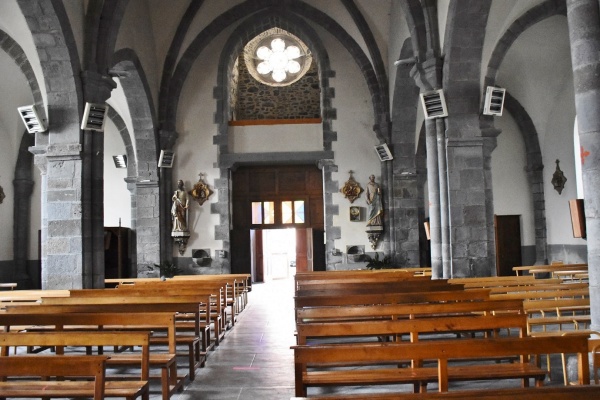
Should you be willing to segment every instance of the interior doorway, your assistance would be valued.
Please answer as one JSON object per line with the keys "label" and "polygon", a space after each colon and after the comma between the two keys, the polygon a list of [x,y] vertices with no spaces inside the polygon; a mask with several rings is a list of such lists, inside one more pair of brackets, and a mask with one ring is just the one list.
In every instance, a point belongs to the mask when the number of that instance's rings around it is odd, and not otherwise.
{"label": "interior doorway", "polygon": [[[232,229],[230,233],[231,243],[231,273],[251,273],[255,282],[261,282],[289,274],[291,268],[289,264],[293,262],[297,271],[325,269],[325,249],[323,199],[323,184],[321,171],[314,165],[293,165],[289,166],[270,166],[240,167],[232,173]],[[276,265],[289,265],[284,269]],[[274,236],[271,243],[270,235]],[[285,239],[285,244],[280,243]]]}
{"label": "interior doorway", "polygon": [[253,282],[266,282],[277,279],[284,279],[291,278],[297,272],[313,271],[314,256],[313,241],[313,230],[309,228],[283,228],[281,229],[258,229],[250,231],[251,243],[251,273]]}

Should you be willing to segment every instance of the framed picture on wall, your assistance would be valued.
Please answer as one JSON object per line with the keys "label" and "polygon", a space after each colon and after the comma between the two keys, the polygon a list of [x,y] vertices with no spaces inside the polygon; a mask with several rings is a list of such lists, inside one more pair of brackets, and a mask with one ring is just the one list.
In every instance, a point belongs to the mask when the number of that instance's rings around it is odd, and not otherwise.
{"label": "framed picture on wall", "polygon": [[350,206],[349,211],[349,215],[350,221],[355,222],[357,222],[361,221],[361,212],[360,207],[356,206]]}

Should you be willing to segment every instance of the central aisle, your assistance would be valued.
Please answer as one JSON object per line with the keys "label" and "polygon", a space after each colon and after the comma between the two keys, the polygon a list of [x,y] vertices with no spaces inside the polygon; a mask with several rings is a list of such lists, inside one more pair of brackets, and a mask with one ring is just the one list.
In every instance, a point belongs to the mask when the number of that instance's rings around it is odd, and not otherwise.
{"label": "central aisle", "polygon": [[294,329],[293,278],[254,284],[249,296],[248,305],[238,318],[235,327],[226,333],[226,337],[216,349],[210,353],[205,367],[198,369],[195,381],[188,384],[183,392],[173,398],[179,400],[225,400],[248,399],[289,400],[294,394],[294,375],[293,352],[289,347],[295,344]]}

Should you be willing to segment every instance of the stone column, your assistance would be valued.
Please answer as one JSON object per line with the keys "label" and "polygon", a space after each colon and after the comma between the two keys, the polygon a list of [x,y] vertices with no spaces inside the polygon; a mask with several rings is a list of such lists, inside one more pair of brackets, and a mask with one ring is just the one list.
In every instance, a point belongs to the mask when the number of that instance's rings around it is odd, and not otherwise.
{"label": "stone column", "polygon": [[91,286],[92,277],[83,270],[82,219],[81,179],[82,175],[81,144],[51,144],[44,148],[31,149],[40,161],[36,161],[36,165],[41,166],[42,172],[42,272],[41,283],[42,289],[79,289]]}
{"label": "stone column", "polygon": [[441,119],[436,119],[436,126],[438,161],[440,208],[441,247],[442,267],[443,278],[448,279],[452,277],[452,265],[450,239],[449,205],[447,160],[446,151],[446,139],[444,121]]}
{"label": "stone column", "polygon": [[[85,287],[98,288],[103,288],[105,275],[104,244],[104,181],[103,176],[104,170],[103,166],[104,154],[104,137],[102,133],[85,129],[82,134],[83,178],[82,187],[83,211],[84,269],[91,277],[91,282]],[[111,77],[93,71],[88,70],[81,73],[85,102],[103,104],[110,98],[111,91],[116,88],[116,84]]]}
{"label": "stone column", "polygon": [[491,187],[490,153],[496,138],[473,137],[449,139],[447,143],[449,199],[452,209],[451,217],[452,277],[490,276],[495,275],[494,260],[493,211]]}
{"label": "stone column", "polygon": [[439,279],[444,278],[442,254],[442,239],[441,226],[439,168],[436,124],[435,120],[426,120],[425,124],[426,128],[427,171],[428,194],[429,198],[430,237],[432,278]]}
{"label": "stone column", "polygon": [[136,183],[137,202],[135,219],[136,223],[137,263],[137,277],[156,276],[149,273],[154,264],[159,264],[161,260],[160,247],[160,229],[156,222],[156,216],[160,215],[159,188],[159,182],[150,180],[146,181],[140,181]]}
{"label": "stone column", "polygon": [[581,149],[583,182],[585,197],[585,207],[587,236],[591,313],[592,318],[591,329],[600,330],[600,212],[599,208],[600,200],[600,51],[600,13],[598,0],[567,0],[567,14],[569,29],[572,62],[574,78],[575,100]]}

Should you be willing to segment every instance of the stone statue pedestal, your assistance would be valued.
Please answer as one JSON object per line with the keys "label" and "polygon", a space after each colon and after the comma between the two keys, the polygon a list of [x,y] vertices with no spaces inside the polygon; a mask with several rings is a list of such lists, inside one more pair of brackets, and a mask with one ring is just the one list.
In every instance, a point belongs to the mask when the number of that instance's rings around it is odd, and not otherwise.
{"label": "stone statue pedestal", "polygon": [[188,240],[190,236],[190,232],[188,231],[175,231],[171,233],[171,235],[175,243],[177,243],[179,248],[179,255],[183,255],[186,249]]}
{"label": "stone statue pedestal", "polygon": [[377,245],[381,235],[383,234],[383,226],[367,226],[366,232],[368,236],[368,239],[371,244],[372,249],[375,250],[377,247]]}

